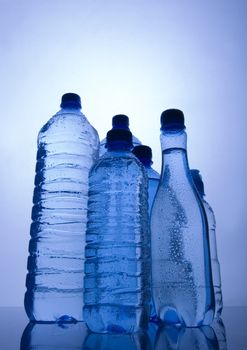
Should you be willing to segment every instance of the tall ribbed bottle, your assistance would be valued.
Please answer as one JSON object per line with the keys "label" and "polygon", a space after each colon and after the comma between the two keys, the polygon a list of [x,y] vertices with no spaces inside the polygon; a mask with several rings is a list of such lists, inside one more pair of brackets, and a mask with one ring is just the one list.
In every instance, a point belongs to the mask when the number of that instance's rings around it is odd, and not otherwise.
{"label": "tall ribbed bottle", "polygon": [[205,199],[204,185],[199,170],[195,169],[191,169],[191,174],[195,185],[201,197],[205,210],[207,218],[209,230],[209,239],[210,251],[211,263],[213,283],[214,288],[215,302],[215,317],[219,318],[221,314],[223,306],[222,292],[221,287],[221,282],[220,265],[218,259],[217,251],[216,232],[216,222],[214,213],[211,207]]}
{"label": "tall ribbed bottle", "polygon": [[97,132],[90,124],[80,110],[81,106],[80,97],[72,92],[62,96],[61,109],[41,129],[38,136],[38,147],[36,168],[35,185],[33,200],[31,235],[29,246],[28,271],[26,282],[25,307],[28,317],[33,321],[52,322],[82,320],[85,233],[86,229],[88,190],[88,176],[89,170],[98,157],[99,140]]}
{"label": "tall ribbed bottle", "polygon": [[186,146],[186,137],[183,112],[176,109],[171,109],[162,113],[161,120],[162,171],[160,183],[153,205],[151,217],[152,276],[152,288],[155,307],[158,316],[165,324],[176,324],[188,327],[196,327],[212,323],[214,312],[214,298],[209,250],[208,229],[206,217],[202,202],[193,183],[188,164]]}
{"label": "tall ribbed bottle", "polygon": [[106,146],[108,150],[96,163],[90,171],[89,180],[88,220],[86,237],[85,260],[84,299],[84,319],[91,331],[98,333],[131,333],[147,327],[149,315],[150,295],[150,235],[148,223],[148,210],[147,193],[148,179],[144,168],[137,158],[130,151],[132,144],[132,136],[130,131],[113,129],[107,133],[107,142]]}
{"label": "tall ribbed bottle", "polygon": [[133,148],[132,152],[141,162],[144,166],[148,176],[148,195],[149,213],[150,216],[151,212],[151,211],[154,198],[156,194],[159,183],[160,177],[158,173],[152,167],[152,150],[149,146],[143,145],[138,145]]}
{"label": "tall ribbed bottle", "polygon": [[[117,114],[119,115],[115,115],[112,119],[112,129],[117,129],[130,130],[129,127],[129,117],[123,114]],[[102,156],[106,151],[107,153],[106,142],[106,138],[104,138],[100,143],[100,156]],[[133,144],[132,148],[137,145],[141,144],[141,143],[138,138],[136,138],[133,134],[132,136],[132,144]]]}

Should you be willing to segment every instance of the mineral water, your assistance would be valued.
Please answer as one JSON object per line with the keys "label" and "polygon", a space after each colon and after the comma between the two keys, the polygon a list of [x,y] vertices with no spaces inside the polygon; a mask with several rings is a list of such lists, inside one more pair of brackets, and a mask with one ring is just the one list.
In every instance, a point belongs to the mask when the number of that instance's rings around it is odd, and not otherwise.
{"label": "mineral water", "polygon": [[90,172],[89,179],[88,221],[86,234],[84,296],[84,318],[91,331],[99,333],[131,333],[147,327],[149,315],[150,295],[150,241],[148,221],[147,182],[147,176],[143,166],[129,150],[132,146],[131,133],[127,130],[112,130],[107,133],[107,146],[108,150],[96,163]]}
{"label": "mineral water", "polygon": [[153,203],[154,198],[156,194],[157,190],[159,184],[160,176],[157,171],[155,171],[152,167],[152,150],[149,146],[143,145],[138,145],[133,148],[132,152],[141,162],[144,166],[148,176],[148,198],[149,216],[151,213],[151,211]]}
{"label": "mineral water", "polygon": [[[136,145],[132,151],[132,152],[141,162],[144,166],[147,174],[148,176],[148,197],[149,217],[150,219],[150,217],[153,201],[155,197],[159,183],[160,177],[158,173],[152,168],[152,150],[149,146],[143,145]],[[154,322],[158,321],[157,320],[157,317],[153,301],[151,301],[151,305],[150,320]]]}
{"label": "mineral water", "polygon": [[52,322],[82,320],[83,294],[84,255],[88,192],[88,176],[89,170],[98,157],[99,140],[97,132],[90,124],[80,110],[81,108],[80,97],[75,94],[69,93],[62,96],[61,110],[52,117],[41,129],[38,136],[38,147],[36,168],[35,185],[33,197],[32,222],[30,231],[31,237],[29,245],[28,270],[26,281],[25,308],[28,316],[32,321]]}
{"label": "mineral water", "polygon": [[215,299],[215,317],[219,318],[221,314],[223,306],[223,302],[221,285],[221,281],[220,266],[217,253],[216,230],[216,222],[214,213],[211,207],[205,199],[204,185],[200,174],[199,170],[195,169],[191,169],[191,174],[195,185],[201,197],[205,210],[207,218],[209,231],[209,239],[210,251],[211,263],[213,283]]}
{"label": "mineral water", "polygon": [[152,277],[152,288],[155,307],[158,317],[166,324],[182,325],[188,327],[196,327],[209,324],[213,321],[214,309],[214,300],[208,238],[208,227],[204,209],[200,198],[193,183],[188,164],[186,146],[186,137],[183,112],[172,108],[162,113],[161,118],[162,173],[159,187],[153,205],[151,216]]}

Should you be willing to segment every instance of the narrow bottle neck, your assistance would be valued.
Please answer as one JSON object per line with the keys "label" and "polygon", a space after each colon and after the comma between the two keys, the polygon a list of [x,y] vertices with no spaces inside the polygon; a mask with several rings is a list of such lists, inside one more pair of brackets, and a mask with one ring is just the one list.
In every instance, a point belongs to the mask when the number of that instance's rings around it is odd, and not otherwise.
{"label": "narrow bottle neck", "polygon": [[139,158],[139,159],[144,166],[144,167],[148,169],[151,168],[153,162],[149,159],[147,158]]}
{"label": "narrow bottle neck", "polygon": [[131,148],[131,146],[127,143],[119,141],[113,141],[115,142],[108,143],[106,148],[108,152],[130,152]]}
{"label": "narrow bottle neck", "polygon": [[59,114],[70,113],[74,114],[78,114],[82,115],[81,108],[78,108],[66,106],[67,107],[62,107],[58,112]]}
{"label": "narrow bottle neck", "polygon": [[187,135],[185,131],[184,130],[176,131],[166,131],[162,130],[160,137],[162,152],[171,149],[184,149],[186,152],[187,148]]}
{"label": "narrow bottle neck", "polygon": [[174,132],[175,131],[170,132],[162,131],[160,138],[161,142],[162,154],[162,172],[161,177],[164,177],[165,172],[170,172],[167,175],[174,177],[181,176],[185,175],[187,177],[189,170],[188,162],[187,157],[187,136],[185,130],[180,130],[182,131]]}

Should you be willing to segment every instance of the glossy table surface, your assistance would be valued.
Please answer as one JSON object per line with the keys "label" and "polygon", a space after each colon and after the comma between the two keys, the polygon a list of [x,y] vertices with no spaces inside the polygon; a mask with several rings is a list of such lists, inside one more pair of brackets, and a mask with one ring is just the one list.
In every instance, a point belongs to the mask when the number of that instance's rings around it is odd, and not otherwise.
{"label": "glossy table surface", "polygon": [[225,307],[222,316],[223,324],[216,324],[212,327],[207,327],[191,329],[161,328],[157,329],[155,325],[151,324],[147,333],[131,335],[102,335],[89,333],[85,324],[81,323],[59,325],[57,324],[29,324],[23,308],[13,307],[1,307],[0,330],[0,350],[7,350],[92,350],[147,350],[151,349],[160,350],[241,350],[247,350],[247,307]]}

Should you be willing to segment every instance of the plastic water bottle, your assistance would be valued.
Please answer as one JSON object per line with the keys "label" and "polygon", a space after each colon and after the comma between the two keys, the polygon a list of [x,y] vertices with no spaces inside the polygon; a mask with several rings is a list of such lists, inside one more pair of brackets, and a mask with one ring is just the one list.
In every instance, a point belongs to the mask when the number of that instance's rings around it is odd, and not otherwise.
{"label": "plastic water bottle", "polygon": [[188,164],[186,146],[186,137],[183,113],[175,108],[162,112],[161,121],[162,171],[160,183],[153,205],[151,217],[152,276],[152,288],[155,307],[158,317],[167,324],[176,324],[188,327],[196,327],[212,323],[214,312],[214,297],[211,270],[206,216],[201,200],[193,183]]}
{"label": "plastic water bottle", "polygon": [[151,273],[150,260],[150,235],[148,223],[148,209],[147,194],[148,179],[144,168],[137,158],[130,151],[132,144],[132,136],[130,131],[113,129],[107,133],[107,141],[106,146],[108,150],[95,164],[90,172],[89,181],[88,222],[87,226],[85,256],[84,303],[84,319],[91,331],[98,333],[133,333],[147,326],[149,316],[150,294],[150,277]]}
{"label": "plastic water bottle", "polygon": [[88,332],[87,326],[83,322],[60,324],[62,323],[32,323],[34,322],[28,324],[24,331],[21,339],[21,343],[20,350],[36,350],[40,349],[45,350],[51,350],[55,349],[64,350],[82,350],[84,341],[87,336]]}
{"label": "plastic water bottle", "polygon": [[209,236],[210,254],[211,260],[212,276],[214,289],[215,301],[215,317],[220,317],[222,311],[223,305],[221,285],[221,281],[220,266],[218,259],[217,253],[216,232],[216,222],[214,213],[211,207],[205,199],[204,185],[199,170],[195,169],[192,169],[191,172],[194,183],[201,197],[205,210],[207,218],[209,230]]}
{"label": "plastic water bottle", "polygon": [[[150,216],[153,203],[153,201],[155,197],[159,183],[160,177],[158,173],[152,168],[152,150],[149,146],[141,145],[137,145],[139,146],[135,146],[132,152],[141,162],[144,166],[148,176],[148,196],[149,212],[149,216]],[[157,317],[153,301],[151,301],[151,306],[150,319],[153,323],[157,321]]]}
{"label": "plastic water bottle", "polygon": [[29,245],[28,270],[26,282],[25,306],[26,312],[30,320],[52,322],[82,320],[83,298],[84,255],[88,192],[88,173],[92,165],[98,157],[99,141],[97,132],[89,123],[84,115],[80,112],[81,106],[80,97],[72,93],[62,95],[61,110],[52,117],[41,129],[38,136],[38,146],[32,216],[31,237]]}
{"label": "plastic water bottle", "polygon": [[[129,130],[129,120],[128,116],[121,114],[117,114],[119,115],[115,115],[112,119],[112,129],[120,129]],[[100,156],[101,156],[107,151],[106,146],[106,138],[104,138],[100,143]],[[141,144],[141,142],[136,137],[132,135],[132,144],[133,144],[132,148],[137,145]]]}
{"label": "plastic water bottle", "polygon": [[133,148],[132,152],[141,162],[144,166],[148,176],[148,198],[149,210],[149,214],[151,214],[151,211],[154,198],[156,194],[159,183],[160,177],[158,173],[152,167],[152,149],[148,146],[142,145],[138,145]]}

